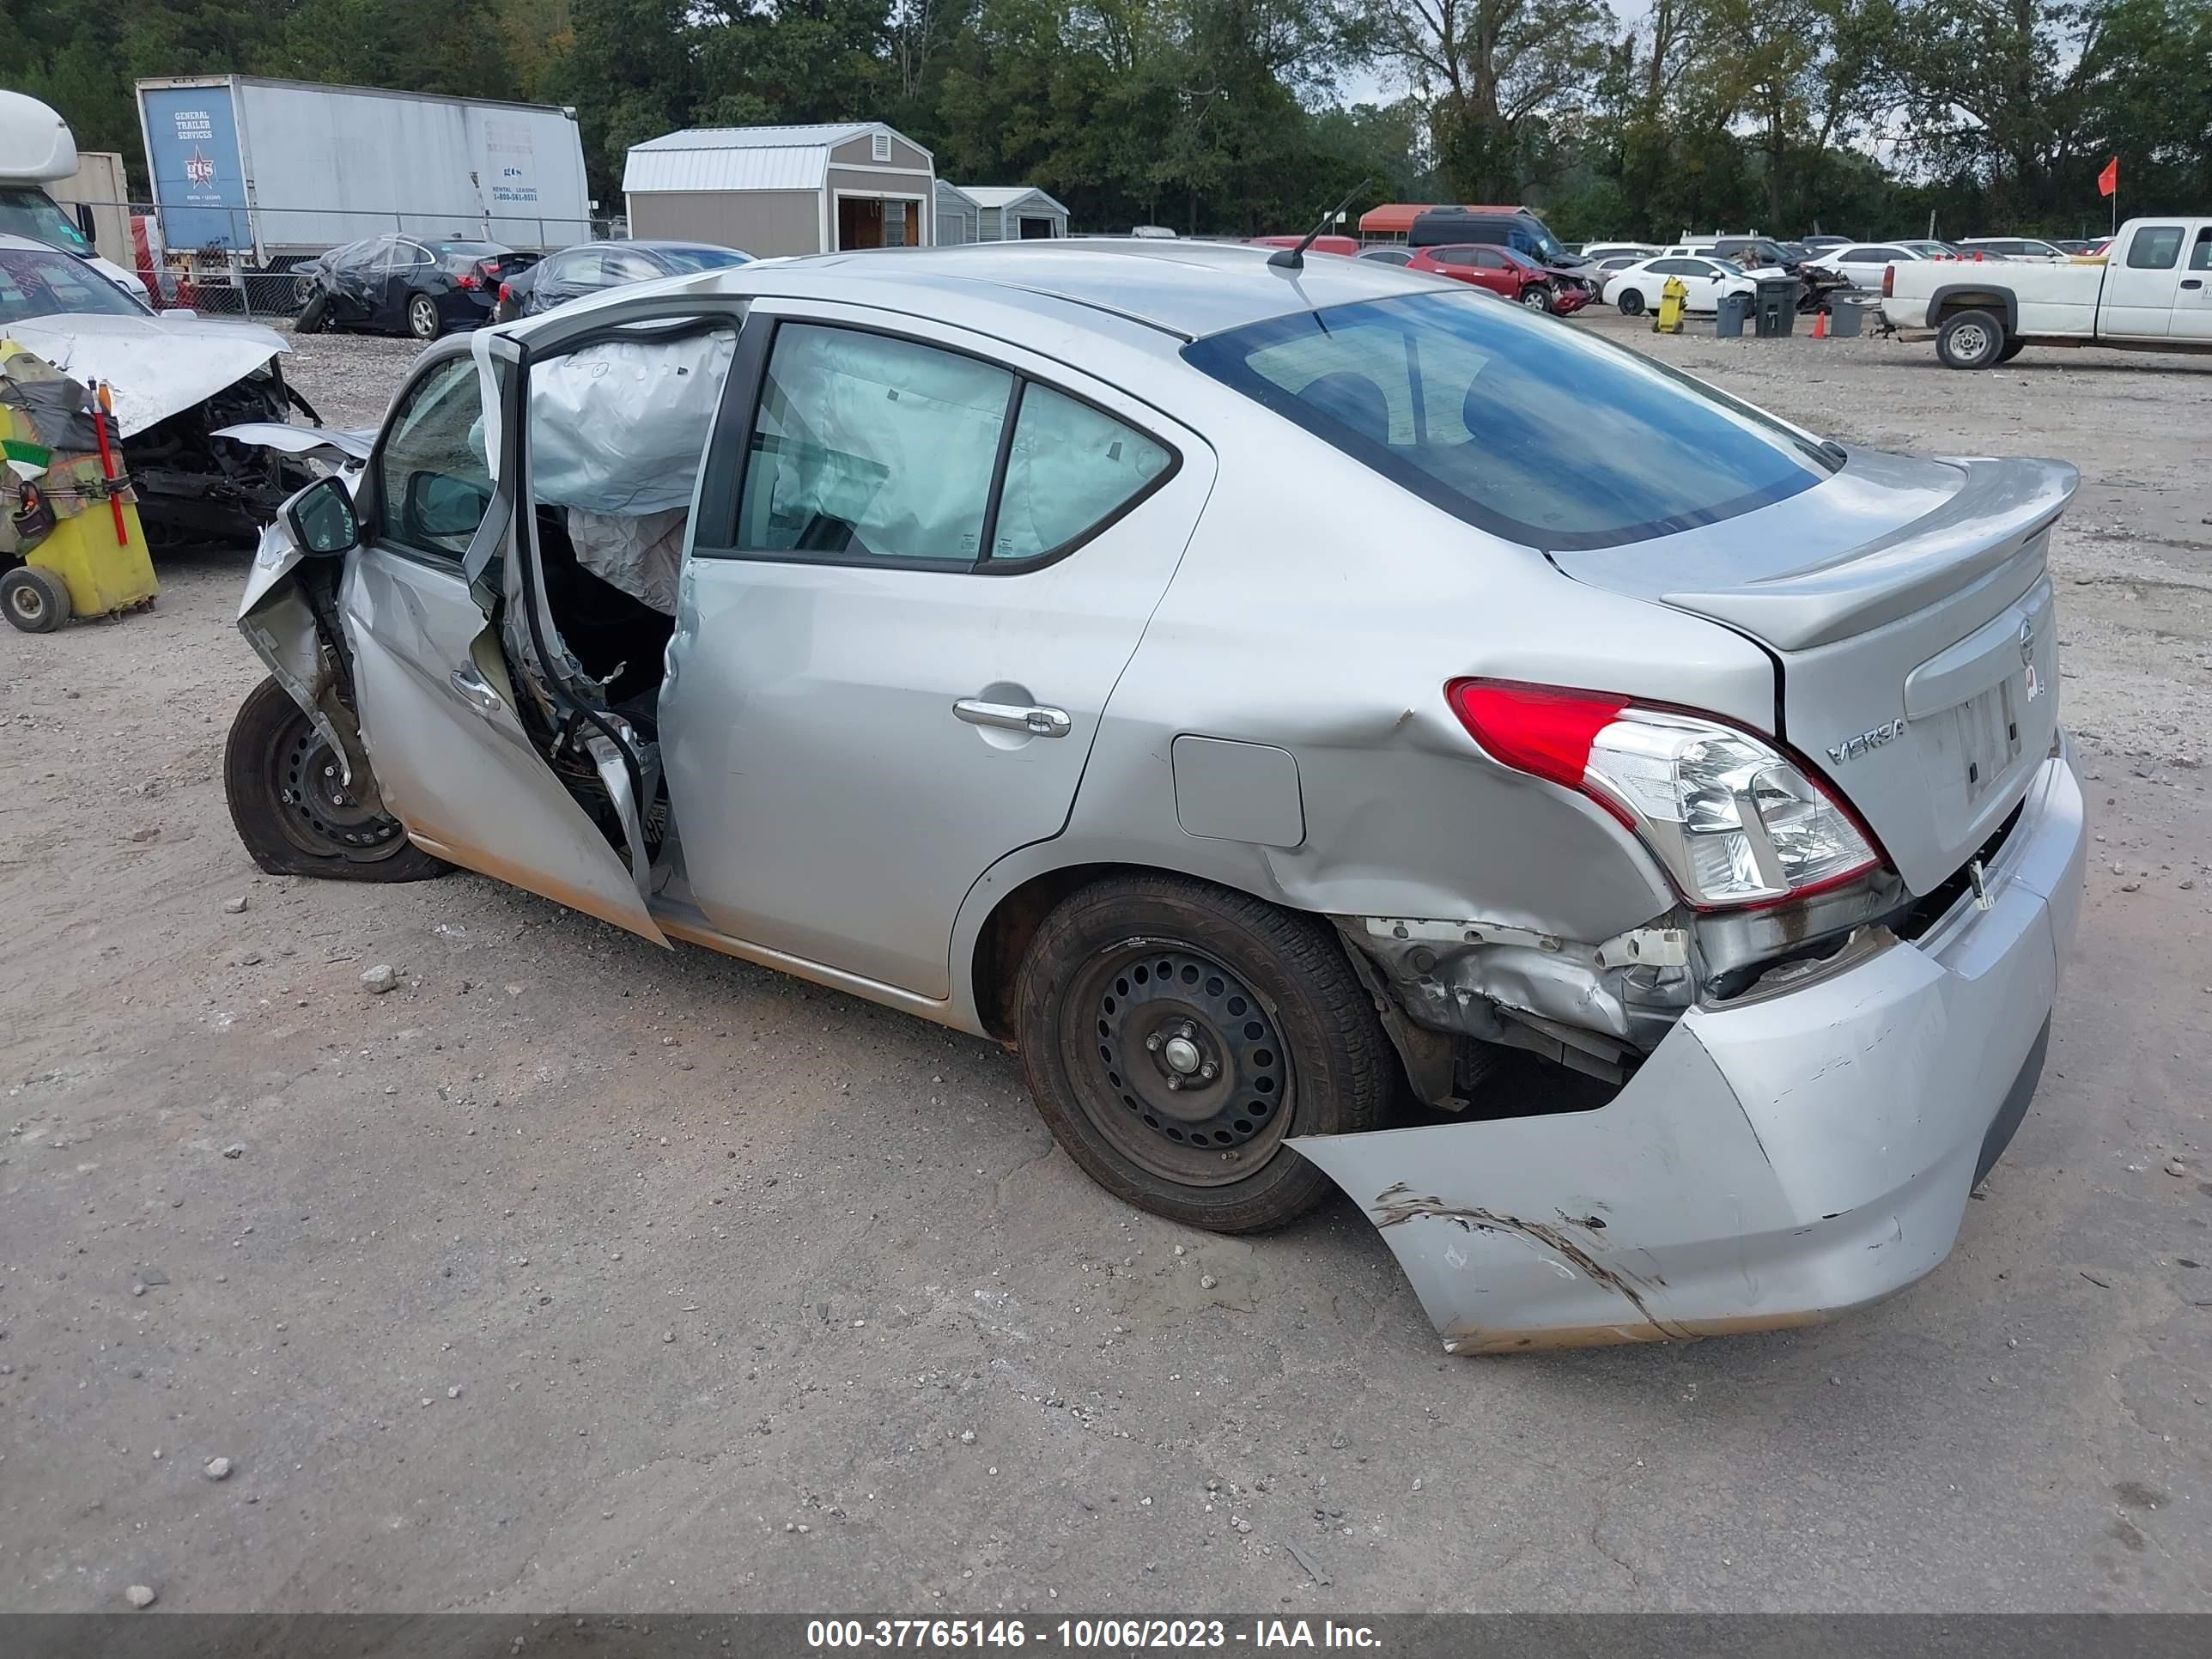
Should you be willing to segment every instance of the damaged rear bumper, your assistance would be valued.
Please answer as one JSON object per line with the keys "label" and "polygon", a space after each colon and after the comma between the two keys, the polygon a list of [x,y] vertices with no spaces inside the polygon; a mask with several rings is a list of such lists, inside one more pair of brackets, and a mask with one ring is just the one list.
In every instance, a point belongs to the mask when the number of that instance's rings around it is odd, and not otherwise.
{"label": "damaged rear bumper", "polygon": [[1616,1097],[1597,1110],[1291,1141],[1366,1210],[1392,1248],[1449,1352],[1468,1353],[1707,1335],[1811,1322],[1888,1296],[1931,1271],[1949,1252],[1972,1188],[2016,1128],[2040,1073],[2059,970],[2078,916],[2086,837],[2083,804],[2069,751],[2046,763],[2031,786],[2019,823],[1985,877],[1985,900],[1968,896],[1916,941],[1883,935],[1869,952],[1810,984],[1686,1012]]}

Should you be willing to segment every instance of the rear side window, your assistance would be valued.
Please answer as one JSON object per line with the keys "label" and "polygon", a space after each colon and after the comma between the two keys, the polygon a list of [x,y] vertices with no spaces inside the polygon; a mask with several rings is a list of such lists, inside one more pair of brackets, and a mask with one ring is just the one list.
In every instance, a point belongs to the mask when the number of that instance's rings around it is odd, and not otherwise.
{"label": "rear side window", "polygon": [[2148,227],[2138,230],[2130,241],[2126,263],[2130,268],[2162,270],[2173,268],[2177,263],[2184,234],[2183,227]]}
{"label": "rear side window", "polygon": [[778,329],[757,414],[739,507],[738,546],[744,550],[811,553],[869,561],[972,565],[981,556],[985,515],[1015,378],[1011,372],[913,342],[843,329],[788,324]]}
{"label": "rear side window", "polygon": [[1165,447],[1091,406],[1048,387],[1031,383],[1023,390],[990,553],[994,561],[1024,560],[1045,555],[1082,537],[1135,501],[1170,467],[1173,459]]}
{"label": "rear side window", "polygon": [[1187,360],[1447,512],[1501,536],[1543,549],[1578,550],[1643,540],[1735,516],[1814,487],[1838,462],[1775,419],[1609,342],[1470,295],[1415,295],[1297,313],[1210,337],[1184,349]]}
{"label": "rear side window", "polygon": [[2189,268],[2193,270],[2204,270],[2212,268],[2212,227],[2199,230],[2191,250]]}

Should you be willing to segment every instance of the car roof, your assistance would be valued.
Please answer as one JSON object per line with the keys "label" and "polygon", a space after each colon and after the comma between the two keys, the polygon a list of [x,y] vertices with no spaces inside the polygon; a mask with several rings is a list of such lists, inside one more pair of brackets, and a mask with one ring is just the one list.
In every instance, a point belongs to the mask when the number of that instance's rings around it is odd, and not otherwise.
{"label": "car roof", "polygon": [[[932,293],[1033,318],[1042,298],[1063,316],[1073,307],[1130,321],[1184,341],[1296,313],[1436,289],[1437,281],[1376,260],[1310,257],[1297,270],[1271,264],[1282,249],[1177,240],[1097,238],[866,251],[767,260],[612,291],[631,296],[658,293],[817,298],[860,303],[880,301],[882,282],[896,282],[909,300]],[[564,315],[550,313],[505,327],[524,336]]]}

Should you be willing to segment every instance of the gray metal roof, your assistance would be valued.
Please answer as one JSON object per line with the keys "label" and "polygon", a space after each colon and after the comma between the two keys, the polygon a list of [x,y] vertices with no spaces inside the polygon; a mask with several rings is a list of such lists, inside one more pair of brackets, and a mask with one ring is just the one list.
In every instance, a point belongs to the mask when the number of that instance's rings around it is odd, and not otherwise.
{"label": "gray metal roof", "polygon": [[625,193],[821,189],[825,183],[832,147],[880,132],[929,155],[929,151],[880,121],[794,125],[688,129],[661,136],[629,148],[623,185]]}
{"label": "gray metal roof", "polygon": [[1034,198],[1060,216],[1066,216],[1069,210],[1042,189],[1024,185],[1004,186],[966,185],[958,187],[981,207],[1001,209],[1016,205]]}

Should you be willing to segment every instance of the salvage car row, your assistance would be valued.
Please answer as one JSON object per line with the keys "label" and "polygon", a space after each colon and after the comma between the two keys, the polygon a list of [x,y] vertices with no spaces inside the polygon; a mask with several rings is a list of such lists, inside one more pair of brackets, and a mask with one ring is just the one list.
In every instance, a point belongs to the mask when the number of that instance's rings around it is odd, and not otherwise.
{"label": "salvage car row", "polygon": [[[1382,262],[1135,240],[1004,245],[766,262],[624,287],[425,351],[375,438],[270,427],[261,434],[333,465],[264,537],[239,625],[271,672],[232,730],[225,778],[239,834],[266,870],[389,881],[471,866],[660,942],[704,945],[1013,1046],[1059,1144],[1108,1191],[1164,1217],[1227,1232],[1280,1226],[1340,1186],[1380,1228],[1454,1351],[1717,1334],[1806,1322],[1875,1299],[1932,1270],[2033,1094],[2080,897],[2083,805],[2059,717],[2049,536],[2076,483],[2063,463],[1889,456],[1823,440],[1585,331]],[[1505,1051],[1538,1057],[1558,1093],[1496,1084]]]}

